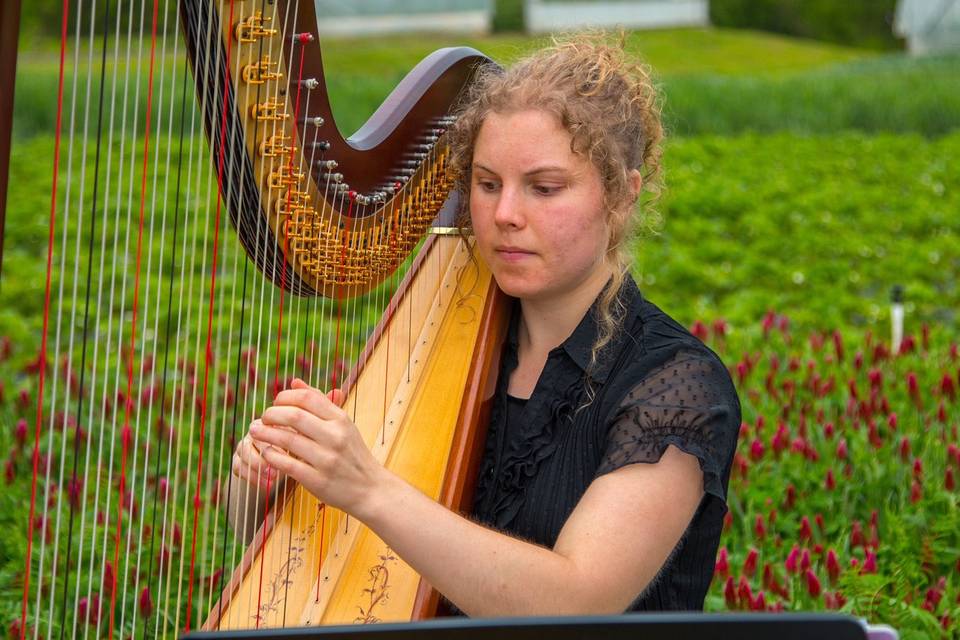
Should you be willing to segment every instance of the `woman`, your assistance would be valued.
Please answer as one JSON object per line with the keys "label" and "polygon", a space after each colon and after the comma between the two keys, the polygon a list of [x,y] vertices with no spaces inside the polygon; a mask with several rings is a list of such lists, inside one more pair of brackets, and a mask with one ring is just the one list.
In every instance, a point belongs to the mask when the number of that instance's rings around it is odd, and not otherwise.
{"label": "woman", "polygon": [[504,72],[485,72],[472,90],[451,134],[453,161],[477,246],[503,291],[517,299],[471,520],[445,509],[375,462],[339,403],[338,391],[327,395],[298,381],[255,421],[234,456],[234,473],[254,484],[289,475],[321,499],[363,521],[460,610],[472,616],[604,613],[651,609],[700,609],[709,584],[725,510],[725,495],[740,419],[739,401],[726,370],[716,355],[641,295],[628,271],[627,241],[641,191],[657,192],[662,133],[657,94],[644,68],[630,62],[620,50],[589,39],[568,42],[540,52]]}

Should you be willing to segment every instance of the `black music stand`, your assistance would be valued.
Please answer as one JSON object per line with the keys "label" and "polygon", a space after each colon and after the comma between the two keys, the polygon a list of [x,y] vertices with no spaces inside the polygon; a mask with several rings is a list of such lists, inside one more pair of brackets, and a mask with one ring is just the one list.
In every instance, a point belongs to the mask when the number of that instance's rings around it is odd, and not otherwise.
{"label": "black music stand", "polygon": [[181,636],[182,640],[302,640],[315,639],[376,640],[483,640],[490,638],[509,640],[593,640],[599,638],[610,640],[811,640],[896,640],[897,634],[891,629],[884,627],[869,627],[862,621],[846,615],[810,613],[705,614],[699,613],[650,613],[609,616],[544,617],[490,619],[444,618],[419,622],[233,631],[193,632]]}

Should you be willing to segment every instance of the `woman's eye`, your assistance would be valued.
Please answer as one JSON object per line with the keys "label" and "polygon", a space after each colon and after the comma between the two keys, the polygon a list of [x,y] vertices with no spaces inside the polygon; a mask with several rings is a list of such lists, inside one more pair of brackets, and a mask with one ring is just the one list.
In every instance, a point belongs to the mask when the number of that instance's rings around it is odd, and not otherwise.
{"label": "woman's eye", "polygon": [[534,185],[534,190],[537,194],[546,196],[547,195],[552,195],[559,191],[561,187],[550,185]]}
{"label": "woman's eye", "polygon": [[483,191],[491,192],[497,189],[497,185],[495,182],[483,180],[479,180],[477,184]]}

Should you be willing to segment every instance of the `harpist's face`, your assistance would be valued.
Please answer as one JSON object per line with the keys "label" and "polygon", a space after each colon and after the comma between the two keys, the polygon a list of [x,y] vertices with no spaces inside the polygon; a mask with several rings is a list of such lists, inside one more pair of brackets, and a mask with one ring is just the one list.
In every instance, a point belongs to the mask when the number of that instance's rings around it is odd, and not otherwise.
{"label": "harpist's face", "polygon": [[492,113],[487,116],[475,141],[470,194],[471,219],[479,250],[491,268],[499,286],[508,294],[523,299],[561,299],[580,290],[596,291],[596,281],[605,282],[610,274],[602,259],[606,250],[608,234],[600,174],[591,162],[570,150],[571,137],[555,116],[539,109],[504,113]]}

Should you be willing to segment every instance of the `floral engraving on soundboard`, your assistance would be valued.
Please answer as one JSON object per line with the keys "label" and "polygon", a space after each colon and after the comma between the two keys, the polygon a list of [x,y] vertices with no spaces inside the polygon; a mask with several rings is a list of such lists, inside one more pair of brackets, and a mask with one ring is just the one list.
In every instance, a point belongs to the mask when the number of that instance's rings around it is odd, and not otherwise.
{"label": "floral engraving on soundboard", "polygon": [[269,614],[280,612],[285,600],[287,588],[294,583],[293,579],[299,569],[303,567],[305,562],[303,557],[308,542],[312,540],[317,528],[319,517],[319,509],[317,517],[301,534],[290,540],[289,548],[284,561],[273,576],[264,585],[264,595],[265,601],[259,607],[258,611],[250,617],[259,625],[265,622]]}
{"label": "floral engraving on soundboard", "polygon": [[382,621],[375,613],[375,609],[389,600],[389,572],[388,563],[398,560],[387,547],[385,552],[379,556],[380,563],[369,570],[369,586],[362,591],[368,599],[366,608],[358,604],[359,615],[354,619],[354,623],[363,624],[376,623]]}

